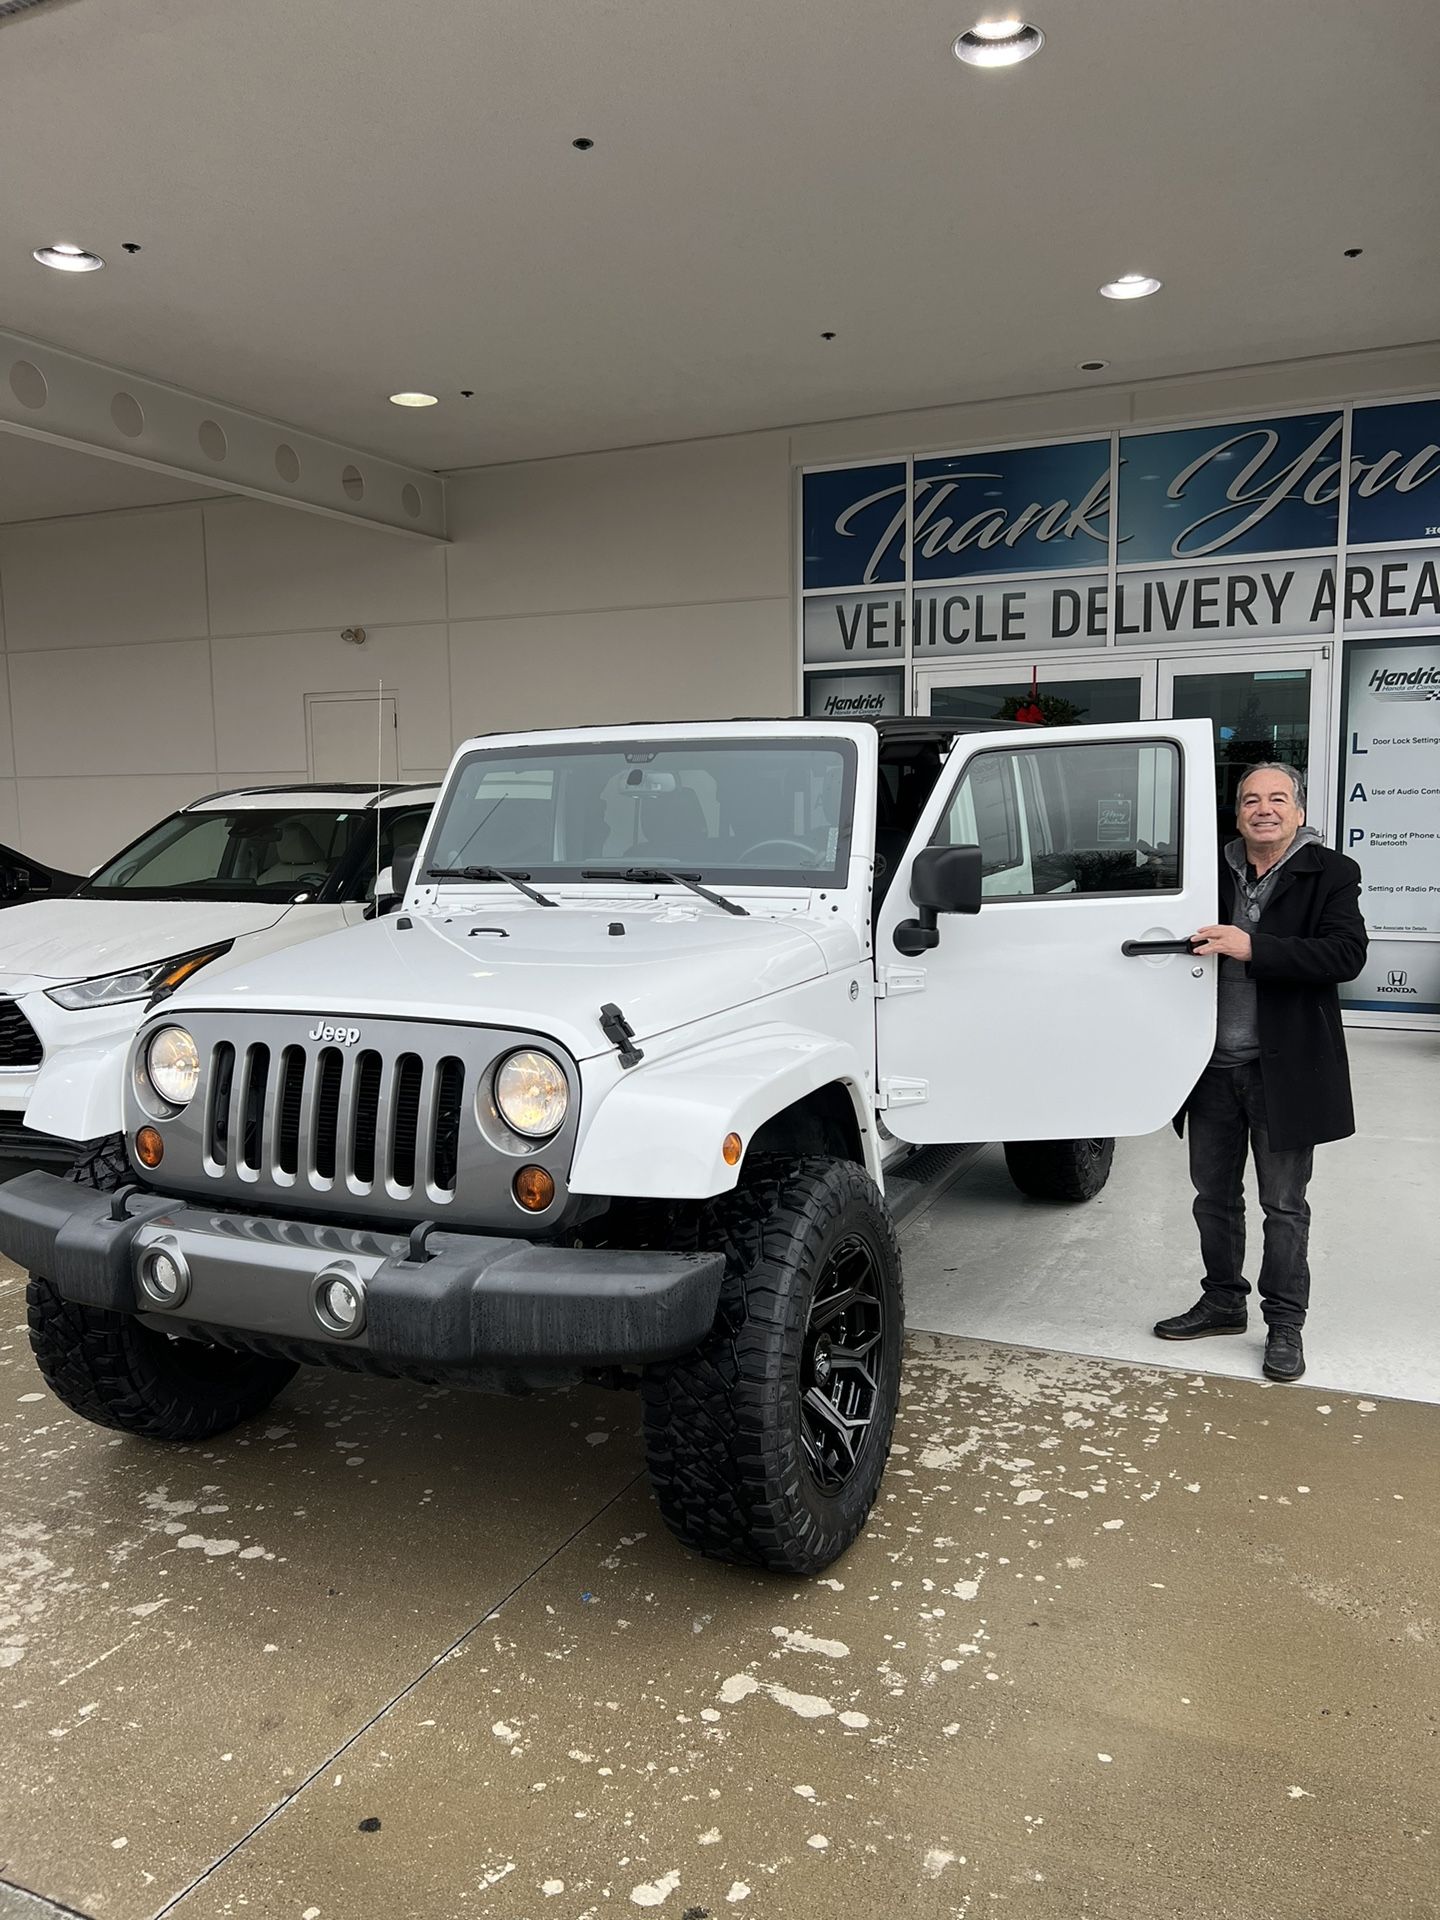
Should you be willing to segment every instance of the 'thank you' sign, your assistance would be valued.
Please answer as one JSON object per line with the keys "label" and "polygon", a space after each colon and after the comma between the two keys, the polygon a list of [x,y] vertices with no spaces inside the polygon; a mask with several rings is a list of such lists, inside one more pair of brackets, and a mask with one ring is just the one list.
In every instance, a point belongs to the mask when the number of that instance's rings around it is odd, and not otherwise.
{"label": "'thank you' sign", "polygon": [[[810,472],[803,479],[804,656],[806,663],[863,663],[884,655],[927,657],[1169,640],[1289,638],[1440,626],[1440,400],[1353,408],[1345,459],[1345,409]],[[1342,559],[1342,513],[1349,521]]]}

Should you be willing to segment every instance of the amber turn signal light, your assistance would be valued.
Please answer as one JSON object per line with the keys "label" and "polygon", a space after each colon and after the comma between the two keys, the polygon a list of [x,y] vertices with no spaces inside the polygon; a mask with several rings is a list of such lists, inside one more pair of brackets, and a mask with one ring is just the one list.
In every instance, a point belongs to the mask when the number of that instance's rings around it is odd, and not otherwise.
{"label": "amber turn signal light", "polygon": [[531,1165],[518,1170],[513,1182],[513,1194],[519,1205],[527,1211],[538,1212],[549,1206],[555,1196],[555,1183],[551,1174],[543,1167]]}
{"label": "amber turn signal light", "polygon": [[154,1169],[162,1162],[164,1151],[163,1139],[156,1128],[148,1126],[139,1129],[135,1137],[135,1152],[137,1158],[146,1169]]}
{"label": "amber turn signal light", "polygon": [[739,1164],[743,1151],[743,1144],[741,1138],[738,1134],[731,1132],[725,1136],[722,1146],[722,1155],[726,1165],[733,1167]]}

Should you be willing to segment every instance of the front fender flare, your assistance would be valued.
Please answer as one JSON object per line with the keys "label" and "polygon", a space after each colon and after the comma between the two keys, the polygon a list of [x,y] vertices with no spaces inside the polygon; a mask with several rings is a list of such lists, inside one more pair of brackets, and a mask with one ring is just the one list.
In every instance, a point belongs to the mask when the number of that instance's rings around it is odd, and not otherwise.
{"label": "front fender flare", "polygon": [[884,1184],[867,1066],[856,1049],[827,1035],[778,1022],[748,1028],[743,1038],[723,1034],[628,1071],[605,1090],[582,1128],[569,1180],[572,1193],[682,1199],[707,1197],[736,1187],[739,1168],[726,1166],[721,1149],[725,1136],[733,1130],[746,1145],[772,1116],[828,1084],[841,1083],[854,1104],[867,1170],[878,1187]]}

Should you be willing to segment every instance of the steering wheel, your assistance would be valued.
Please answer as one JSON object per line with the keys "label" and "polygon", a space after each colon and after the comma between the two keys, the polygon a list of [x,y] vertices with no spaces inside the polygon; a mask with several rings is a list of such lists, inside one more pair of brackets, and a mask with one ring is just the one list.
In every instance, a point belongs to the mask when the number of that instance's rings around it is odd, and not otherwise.
{"label": "steering wheel", "polygon": [[797,839],[777,837],[756,842],[736,855],[737,860],[743,862],[756,856],[767,849],[776,848],[788,849],[801,855],[805,866],[812,867],[816,864],[816,849]]}
{"label": "steering wheel", "polygon": [[322,870],[296,875],[290,884],[296,892],[304,891],[315,892],[325,885],[328,875]]}

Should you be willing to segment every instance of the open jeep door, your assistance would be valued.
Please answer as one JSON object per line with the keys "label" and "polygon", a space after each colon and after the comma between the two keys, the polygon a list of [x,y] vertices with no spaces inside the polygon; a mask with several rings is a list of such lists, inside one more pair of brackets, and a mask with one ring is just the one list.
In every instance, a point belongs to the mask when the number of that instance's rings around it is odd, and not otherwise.
{"label": "open jeep door", "polygon": [[[878,1099],[889,1132],[912,1143],[1083,1139],[1146,1133],[1163,1125],[1180,1108],[1211,1055],[1215,1024],[1216,960],[1193,958],[1185,942],[1217,914],[1217,843],[1210,722],[1190,720],[1046,729],[960,738],[926,807],[882,906],[876,930]],[[983,902],[978,912],[940,912],[919,927],[910,885],[917,853],[928,847],[978,846]]]}

